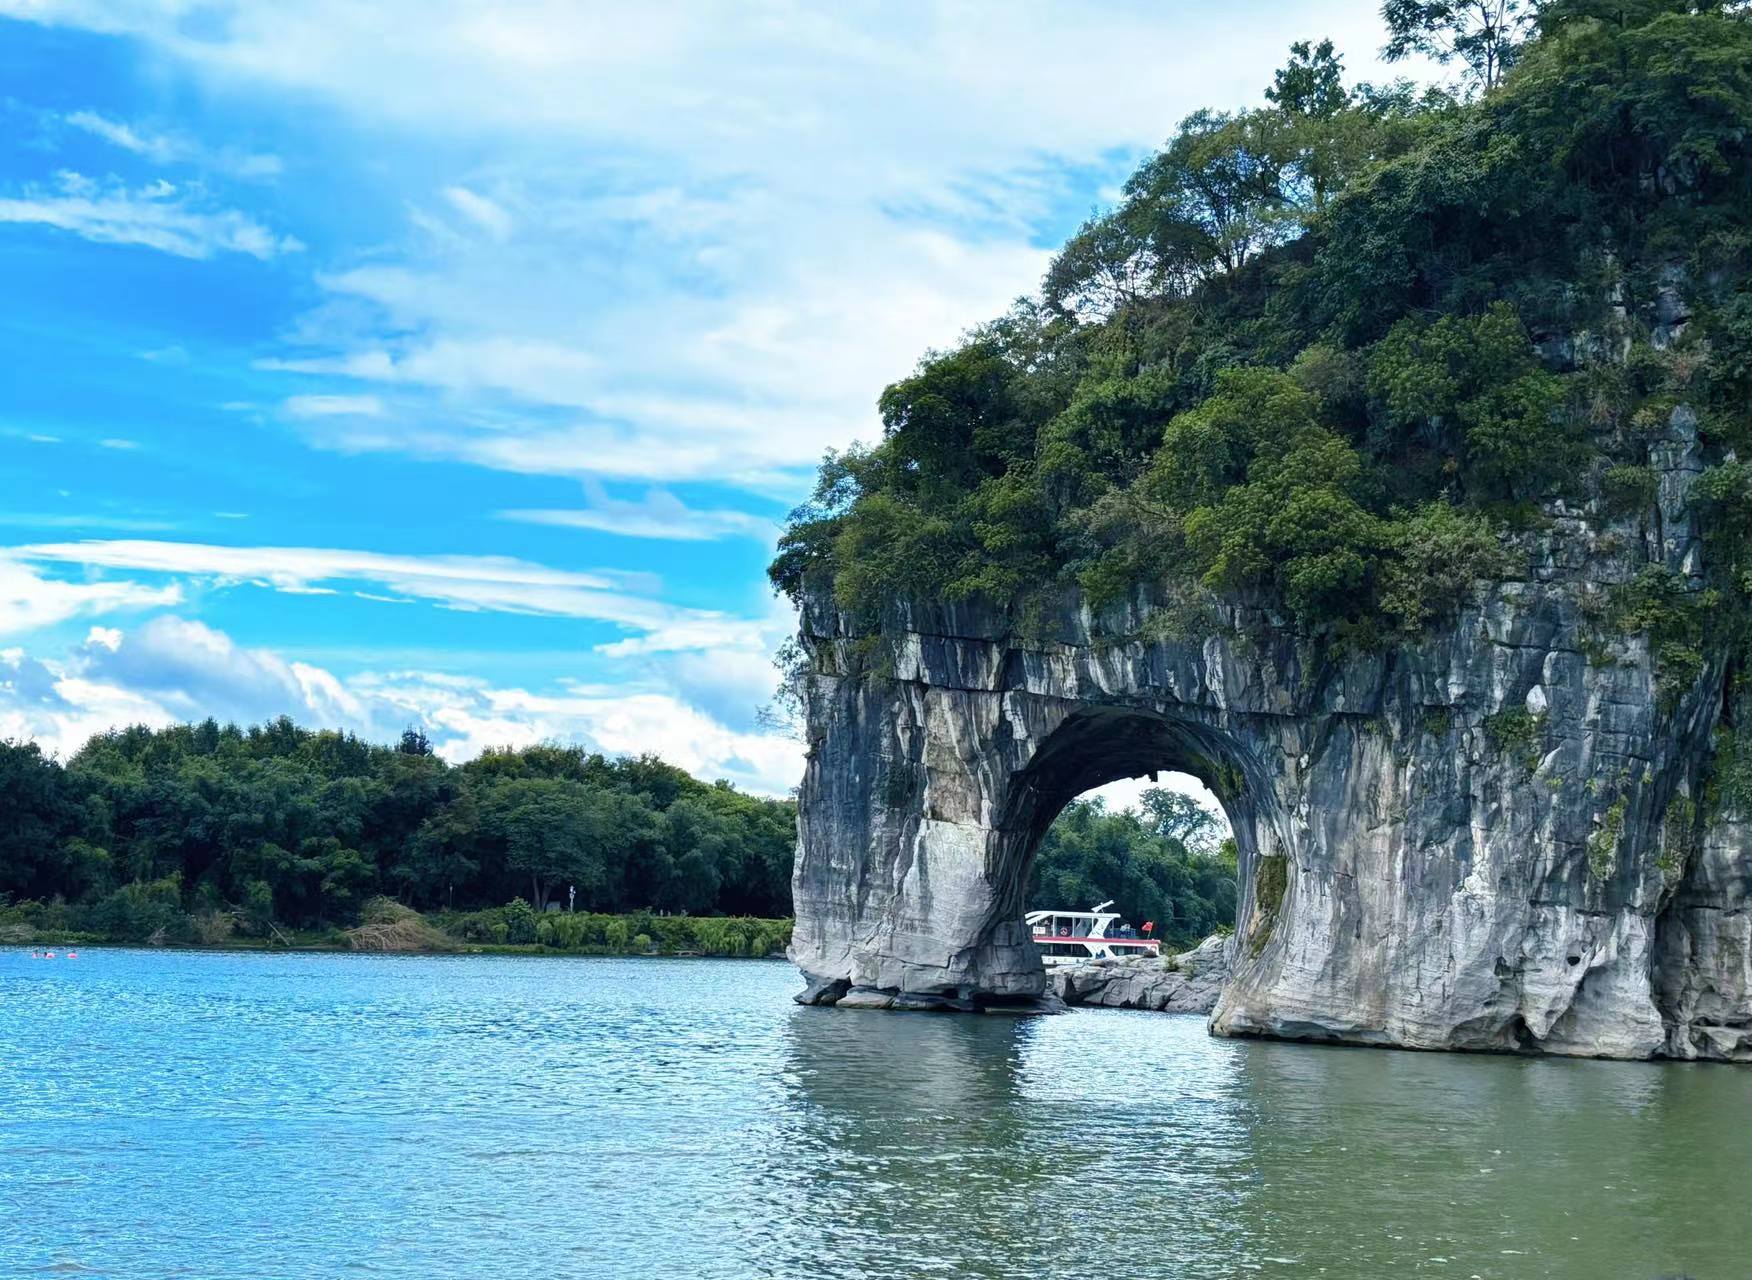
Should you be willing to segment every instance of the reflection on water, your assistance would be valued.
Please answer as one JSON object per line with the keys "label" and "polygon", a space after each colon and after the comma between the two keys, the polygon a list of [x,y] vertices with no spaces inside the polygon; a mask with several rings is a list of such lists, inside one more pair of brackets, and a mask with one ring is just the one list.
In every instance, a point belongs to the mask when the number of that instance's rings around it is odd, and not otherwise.
{"label": "reflection on water", "polygon": [[1209,1040],[1199,1019],[1095,1010],[1044,1020],[882,1014],[792,1007],[793,972],[755,962],[219,955],[98,952],[71,966],[0,954],[0,1274],[493,1276],[528,1273],[750,1277],[1072,1276],[1092,1269],[1160,1277],[1295,1276],[1730,1277],[1752,1274],[1747,1182],[1752,1172],[1752,1072],[1713,1068],[1425,1055]]}
{"label": "reflection on water", "polygon": [[816,1249],[857,1275],[1013,1276],[1027,1266],[1053,1276],[1095,1265],[1195,1276],[1229,1274],[1242,1249],[1242,1205],[1252,1178],[1247,1151],[1227,1139],[1239,1123],[1235,1047],[1208,1040],[1195,1020],[1097,1015],[1047,1020],[879,1016],[799,1008],[786,1029],[786,1078],[796,1102],[770,1186],[797,1227],[800,1249],[774,1269],[781,1274],[807,1274]]}

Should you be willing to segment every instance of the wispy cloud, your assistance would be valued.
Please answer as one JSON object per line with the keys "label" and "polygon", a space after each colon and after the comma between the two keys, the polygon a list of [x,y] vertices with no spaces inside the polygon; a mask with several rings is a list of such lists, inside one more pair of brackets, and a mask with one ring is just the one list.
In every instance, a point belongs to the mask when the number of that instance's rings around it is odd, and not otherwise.
{"label": "wispy cloud", "polygon": [[231,149],[211,150],[179,134],[156,131],[143,126],[110,118],[90,110],[79,110],[60,117],[66,124],[122,149],[159,164],[203,163],[238,177],[267,178],[278,175],[284,168],[279,158],[270,154],[238,151]]}
{"label": "wispy cloud", "polygon": [[638,502],[612,498],[599,482],[587,481],[585,487],[589,506],[576,509],[516,509],[499,512],[502,519],[526,523],[591,530],[631,538],[679,541],[711,541],[734,536],[768,538],[777,531],[773,523],[739,510],[691,508],[665,489],[649,489]]}
{"label": "wispy cloud", "polygon": [[507,210],[495,201],[461,186],[452,186],[445,189],[444,196],[451,206],[471,222],[497,239],[504,239],[512,229],[512,219]]}
{"label": "wispy cloud", "polygon": [[385,411],[384,403],[379,397],[372,395],[334,395],[308,394],[289,397],[282,406],[286,413],[295,418],[305,419],[335,417],[382,417]]}
{"label": "wispy cloud", "polygon": [[18,196],[0,197],[0,223],[37,224],[53,227],[99,243],[138,245],[181,257],[203,259],[230,252],[265,260],[304,248],[294,237],[279,235],[238,210],[205,208],[198,196],[163,181],[133,189],[112,179],[96,180],[65,171],[52,187],[26,186]]}
{"label": "wispy cloud", "polygon": [[167,136],[144,133],[127,123],[110,119],[88,110],[69,113],[63,117],[66,123],[123,149],[160,162],[176,158],[181,152],[181,147]]}
{"label": "wispy cloud", "polygon": [[0,557],[0,635],[22,635],[78,617],[174,605],[183,599],[179,585],[152,586],[130,581],[92,581],[70,582],[47,577],[28,565]]}
{"label": "wispy cloud", "polygon": [[161,532],[174,529],[177,523],[165,519],[140,516],[82,512],[60,512],[0,511],[0,525],[25,528],[149,532]]}
{"label": "wispy cloud", "polygon": [[608,571],[580,573],[498,556],[406,556],[365,551],[288,547],[242,547],[150,540],[94,540],[35,544],[0,553],[17,561],[79,564],[85,567],[214,579],[223,584],[253,583],[286,592],[309,593],[369,582],[396,595],[463,610],[602,620],[644,635],[652,646],[665,649],[722,644],[741,646],[759,642],[761,624],[716,611],[683,608],[626,590],[637,579]]}

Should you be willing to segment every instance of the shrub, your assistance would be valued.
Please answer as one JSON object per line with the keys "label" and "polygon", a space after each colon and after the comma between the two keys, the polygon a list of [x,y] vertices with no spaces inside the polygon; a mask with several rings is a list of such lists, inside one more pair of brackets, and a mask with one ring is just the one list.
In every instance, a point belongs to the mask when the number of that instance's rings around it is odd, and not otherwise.
{"label": "shrub", "polygon": [[581,946],[584,940],[586,928],[586,919],[579,915],[568,913],[552,917],[543,923],[549,927],[552,945],[569,950],[574,950]]}
{"label": "shrub", "polygon": [[1645,510],[1652,505],[1658,492],[1658,475],[1647,466],[1624,465],[1610,468],[1601,476],[1601,492],[1608,511],[1618,514],[1627,514]]}
{"label": "shrub", "polygon": [[1490,743],[1504,756],[1518,756],[1525,768],[1530,771],[1536,768],[1542,755],[1545,715],[1532,713],[1522,705],[1502,709],[1485,717],[1482,726]]}
{"label": "shrub", "polygon": [[527,901],[518,896],[504,908],[503,919],[506,929],[507,940],[514,944],[526,944],[535,942],[537,935],[537,914]]}
{"label": "shrub", "polygon": [[83,912],[84,927],[113,938],[134,941],[143,941],[188,933],[187,919],[181,911],[179,883],[174,876],[156,881],[123,885]]}
{"label": "shrub", "polygon": [[1621,794],[1604,814],[1599,825],[1587,840],[1587,865],[1589,873],[1595,880],[1604,881],[1610,878],[1615,868],[1618,849],[1622,836],[1628,798]]}
{"label": "shrub", "polygon": [[1492,520],[1481,514],[1461,512],[1446,500],[1434,500],[1389,522],[1387,529],[1392,555],[1381,565],[1381,610],[1396,620],[1401,631],[1413,634],[1423,629],[1429,621],[1455,612],[1480,580],[1496,580],[1508,571],[1512,559],[1503,545],[1501,532]]}

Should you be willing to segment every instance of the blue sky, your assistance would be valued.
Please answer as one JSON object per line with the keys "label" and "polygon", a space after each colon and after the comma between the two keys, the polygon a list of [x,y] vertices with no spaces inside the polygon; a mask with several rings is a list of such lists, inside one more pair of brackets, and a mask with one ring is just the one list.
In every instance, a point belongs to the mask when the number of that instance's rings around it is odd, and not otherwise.
{"label": "blue sky", "polygon": [[883,383],[1036,286],[1050,251],[1190,109],[1253,104],[1292,39],[1333,35],[1354,75],[1380,76],[1373,6],[1353,3],[462,5],[433,0],[245,4],[188,0],[0,0],[0,736],[37,738],[60,754],[113,723],[290,715],[383,738],[421,723],[450,758],[551,737],[615,752],[656,750],[701,775],[783,792],[800,772],[800,748],[756,723],[791,616],[763,579],[778,526],[824,449],[877,434],[874,403]]}

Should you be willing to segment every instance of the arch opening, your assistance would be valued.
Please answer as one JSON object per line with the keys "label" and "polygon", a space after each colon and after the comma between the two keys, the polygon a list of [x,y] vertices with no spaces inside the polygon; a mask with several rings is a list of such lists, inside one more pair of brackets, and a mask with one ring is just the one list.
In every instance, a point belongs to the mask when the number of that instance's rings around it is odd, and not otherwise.
{"label": "arch opening", "polygon": [[[1028,912],[1087,912],[1102,908],[1120,917],[1107,926],[1106,933],[1126,939],[1126,954],[1154,954],[1131,945],[1133,940],[1161,946],[1164,955],[1189,949],[1235,921],[1238,856],[1225,813],[1215,795],[1191,774],[1158,771],[1156,775],[1104,785],[1072,798],[1049,825],[1032,852],[1024,901]],[[1033,932],[1038,939],[1044,933],[1038,922]],[[1075,948],[1057,948],[1074,956]]]}
{"label": "arch opening", "polygon": [[[1229,733],[1193,717],[1130,709],[1090,708],[1072,716],[1044,740],[1026,767],[1018,772],[994,830],[995,880],[1004,895],[1004,913],[1019,921],[1029,911],[1049,908],[1085,911],[1109,897],[1129,924],[1153,923],[1152,934],[1175,946],[1192,945],[1224,924],[1243,934],[1255,909],[1255,880],[1262,844],[1275,852],[1273,793],[1247,749]],[[1113,784],[1154,779],[1158,785],[1174,774],[1185,776],[1196,799],[1214,806],[1228,830],[1223,853],[1202,850],[1177,866],[1112,866],[1115,840],[1136,839],[1140,847],[1165,832],[1153,828],[1155,815],[1127,810],[1094,811],[1077,802]],[[1057,866],[1043,867],[1041,857],[1076,863],[1079,850],[1064,850],[1067,835],[1097,845],[1084,851],[1106,875],[1085,876],[1089,888],[1101,894],[1089,902],[1035,901],[1033,897],[1062,897],[1080,886]],[[1133,877],[1133,901],[1114,896],[1115,874]],[[1177,920],[1166,908],[1176,894],[1188,896],[1188,909]],[[1221,859],[1223,889],[1211,902],[1213,864]],[[1074,829],[1053,835],[1061,817]],[[1049,869],[1058,879],[1035,875]]]}

